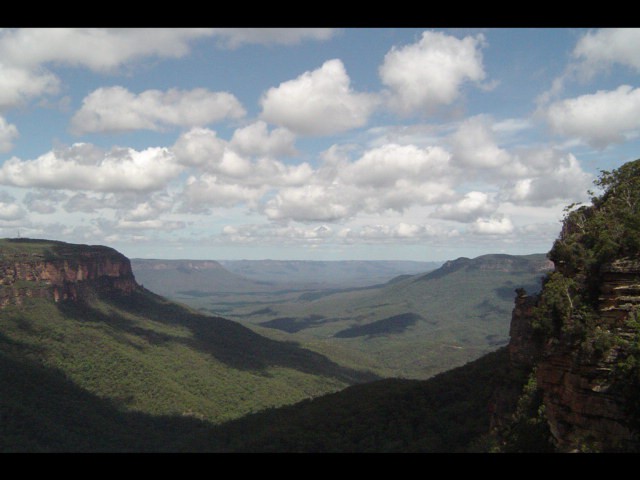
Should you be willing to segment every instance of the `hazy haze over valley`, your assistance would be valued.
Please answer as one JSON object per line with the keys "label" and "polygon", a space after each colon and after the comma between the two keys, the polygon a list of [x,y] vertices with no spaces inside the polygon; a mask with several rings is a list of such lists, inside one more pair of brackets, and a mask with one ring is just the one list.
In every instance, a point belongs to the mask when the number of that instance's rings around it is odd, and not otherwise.
{"label": "hazy haze over valley", "polygon": [[206,261],[133,259],[132,267],[138,281],[151,290],[209,315],[218,315],[238,322],[269,338],[297,343],[325,355],[338,363],[367,369],[381,376],[426,378],[474,359],[507,343],[515,288],[525,288],[532,294],[541,288],[541,278],[551,265],[544,254],[526,256],[486,255],[473,259],[461,258],[444,263],[335,261],[331,262],[296,261]]}

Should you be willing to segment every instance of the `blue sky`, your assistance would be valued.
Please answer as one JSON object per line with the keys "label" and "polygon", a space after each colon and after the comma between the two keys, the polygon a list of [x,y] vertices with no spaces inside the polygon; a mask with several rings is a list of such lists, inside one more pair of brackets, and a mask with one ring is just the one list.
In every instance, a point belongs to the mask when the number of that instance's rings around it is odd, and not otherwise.
{"label": "blue sky", "polygon": [[638,157],[640,124],[640,29],[513,28],[483,29],[346,28],[338,29],[48,29],[0,29],[0,237],[48,238],[79,243],[111,245],[130,257],[216,259],[372,259],[441,260],[492,253],[528,254],[548,251],[560,229],[564,206],[589,200],[587,193],[600,169],[610,170]]}

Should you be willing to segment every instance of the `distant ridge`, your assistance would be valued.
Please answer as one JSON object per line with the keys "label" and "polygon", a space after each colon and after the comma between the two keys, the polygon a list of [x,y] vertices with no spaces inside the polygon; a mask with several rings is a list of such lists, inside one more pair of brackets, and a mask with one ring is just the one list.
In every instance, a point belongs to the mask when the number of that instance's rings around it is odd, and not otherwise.
{"label": "distant ridge", "polygon": [[269,290],[269,286],[229,271],[218,262],[213,260],[175,260],[153,259],[131,259],[132,267],[139,281],[151,290],[162,295],[171,296],[185,292],[216,293],[241,291],[258,292]]}
{"label": "distant ridge", "polygon": [[547,259],[546,254],[532,254],[523,256],[519,256],[504,254],[487,254],[472,259],[463,257],[445,262],[441,267],[418,278],[417,280],[427,280],[440,278],[454,272],[462,269],[509,272],[529,272],[534,273],[547,271],[553,269],[553,262]]}
{"label": "distant ridge", "polygon": [[266,281],[276,284],[291,284],[302,283],[308,285],[313,283],[317,286],[329,285],[334,286],[340,285],[346,287],[362,287],[386,282],[395,277],[406,274],[412,275],[427,272],[439,267],[443,262],[400,261],[388,260],[347,260],[325,261],[303,260],[224,260],[220,262],[227,270],[253,280]]}
{"label": "distant ridge", "polygon": [[441,262],[383,261],[309,261],[287,260],[189,260],[141,259],[133,258],[131,262],[134,273],[141,283],[154,292],[170,297],[218,295],[228,293],[253,293],[272,292],[282,290],[303,290],[333,288],[360,288],[385,283],[400,275],[412,275],[429,271],[440,266]]}

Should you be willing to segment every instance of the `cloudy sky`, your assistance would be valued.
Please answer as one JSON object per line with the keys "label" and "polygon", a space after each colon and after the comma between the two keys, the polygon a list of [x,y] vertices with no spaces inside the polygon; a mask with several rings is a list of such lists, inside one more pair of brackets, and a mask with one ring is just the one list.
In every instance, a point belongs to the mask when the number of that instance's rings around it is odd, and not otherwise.
{"label": "cloudy sky", "polygon": [[214,259],[380,259],[441,260],[492,253],[528,254],[548,251],[560,229],[564,206],[585,200],[599,170],[610,170],[640,156],[640,29],[611,29],[299,29],[0,29],[0,236],[42,238],[113,246],[130,257]]}

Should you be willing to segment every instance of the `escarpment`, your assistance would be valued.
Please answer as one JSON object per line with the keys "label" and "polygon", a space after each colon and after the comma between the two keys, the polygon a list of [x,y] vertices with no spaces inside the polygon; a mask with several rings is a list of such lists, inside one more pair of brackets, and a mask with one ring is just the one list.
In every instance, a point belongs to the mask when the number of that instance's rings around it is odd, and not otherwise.
{"label": "escarpment", "polygon": [[[537,327],[536,309],[540,302],[540,297],[527,295],[525,291],[519,291],[515,300],[510,331],[511,339],[508,346],[510,365],[513,371],[530,372],[541,395],[545,421],[548,425],[552,443],[558,451],[639,451],[640,444],[629,406],[629,386],[634,389],[632,374],[620,369],[620,365],[628,359],[637,338],[637,328],[633,323],[636,308],[640,303],[640,259],[623,259],[603,265],[600,301],[596,316],[590,319],[589,328],[577,333],[574,326],[568,325],[556,335],[544,339]],[[502,387],[494,396],[492,425],[494,429],[504,426],[515,411],[517,402],[522,392],[522,383]]]}
{"label": "escarpment", "polygon": [[548,255],[556,268],[545,277],[540,295],[530,297],[522,290],[517,292],[512,318],[508,350],[513,380],[494,393],[492,425],[505,446],[513,438],[518,415],[521,420],[525,393],[536,400],[536,408],[529,412],[528,421],[546,425],[550,442],[557,451],[640,451],[640,159],[611,172],[602,172],[601,178],[594,183],[603,189],[602,195],[592,198],[592,206],[582,206],[567,213],[561,232]]}
{"label": "escarpment", "polygon": [[640,259],[626,258],[602,265],[599,303],[597,313],[586,330],[577,334],[569,324],[562,334],[553,338],[546,344],[537,366],[537,383],[543,394],[546,415],[551,433],[559,451],[573,451],[583,449],[637,451],[640,445],[633,425],[627,392],[621,386],[627,385],[634,373],[621,370],[620,366],[630,355],[638,329],[632,325],[636,308],[640,303]]}
{"label": "escarpment", "polygon": [[0,242],[0,306],[23,303],[26,297],[50,298],[56,302],[68,300],[78,301],[89,288],[101,292],[115,292],[127,294],[141,288],[136,282],[128,258],[111,248],[103,246],[73,245],[60,242],[42,241],[26,239],[5,239]]}

